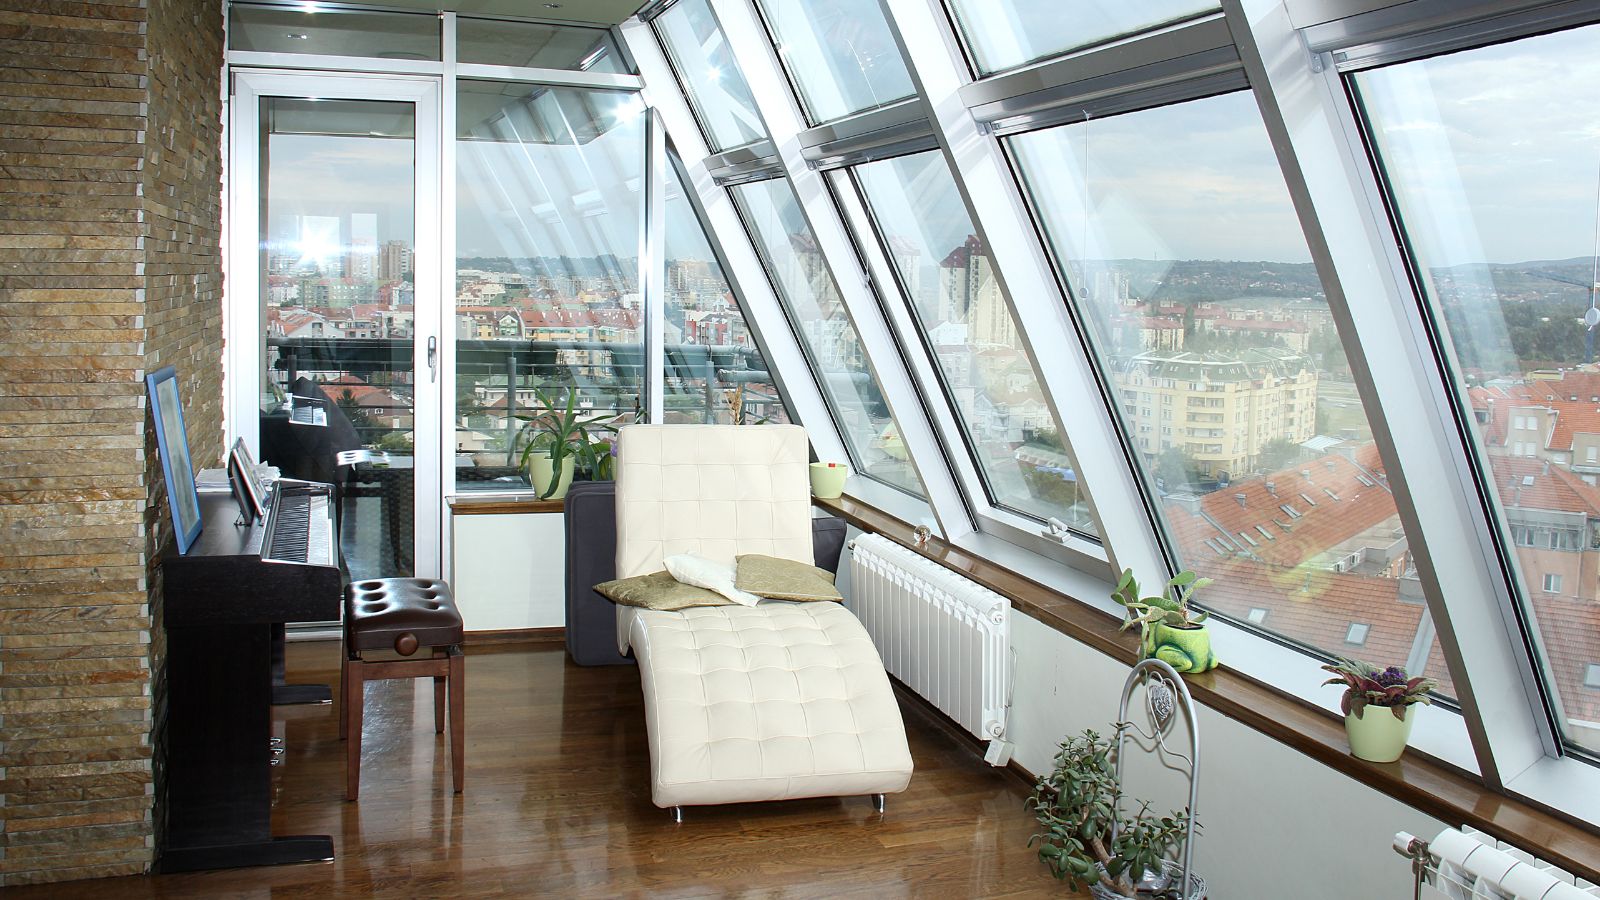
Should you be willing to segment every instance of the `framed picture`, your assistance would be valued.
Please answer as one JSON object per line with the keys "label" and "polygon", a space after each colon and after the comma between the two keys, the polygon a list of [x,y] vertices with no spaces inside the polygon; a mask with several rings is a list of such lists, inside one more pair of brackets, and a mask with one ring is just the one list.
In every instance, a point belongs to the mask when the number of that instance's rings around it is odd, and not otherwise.
{"label": "framed picture", "polygon": [[200,508],[174,367],[169,366],[146,376],[147,388],[157,435],[160,459],[164,473],[169,507],[171,513],[179,554],[185,554],[198,536],[202,527]]}

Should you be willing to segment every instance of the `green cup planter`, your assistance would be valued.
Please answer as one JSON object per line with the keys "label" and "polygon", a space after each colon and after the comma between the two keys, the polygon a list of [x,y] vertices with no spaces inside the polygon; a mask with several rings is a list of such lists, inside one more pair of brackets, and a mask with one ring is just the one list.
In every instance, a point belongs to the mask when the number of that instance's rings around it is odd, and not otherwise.
{"label": "green cup planter", "polygon": [[[544,497],[554,474],[550,454],[535,452],[528,456],[528,476],[532,489],[537,496]],[[562,459],[560,477],[555,490],[546,499],[563,499],[569,489],[575,473],[575,457],[569,453]]]}
{"label": "green cup planter", "polygon": [[813,496],[822,499],[835,499],[840,497],[849,472],[849,467],[842,463],[817,462],[810,464],[810,479]]}
{"label": "green cup planter", "polygon": [[1403,706],[1403,717],[1396,717],[1393,711],[1397,707],[1382,707],[1368,704],[1358,717],[1354,712],[1344,718],[1352,754],[1360,759],[1381,763],[1397,762],[1407,745],[1416,714],[1416,703]]}
{"label": "green cup planter", "polygon": [[1146,627],[1143,638],[1144,657],[1158,659],[1166,663],[1179,673],[1193,673],[1209,671],[1217,666],[1219,662],[1212,650],[1210,632],[1205,626],[1177,627],[1158,622]]}

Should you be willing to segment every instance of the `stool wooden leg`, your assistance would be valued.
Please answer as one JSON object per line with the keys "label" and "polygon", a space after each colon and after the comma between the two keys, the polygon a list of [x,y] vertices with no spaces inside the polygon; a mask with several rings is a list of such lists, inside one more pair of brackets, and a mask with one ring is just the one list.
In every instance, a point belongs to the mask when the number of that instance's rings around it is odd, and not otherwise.
{"label": "stool wooden leg", "polygon": [[347,739],[349,718],[349,704],[347,696],[347,688],[350,677],[350,661],[347,652],[341,646],[340,688],[346,693],[341,699],[339,717],[339,737],[341,741]]}
{"label": "stool wooden leg", "polygon": [[449,649],[449,673],[448,678],[452,772],[454,792],[461,793],[464,786],[464,657],[458,646]]}
{"label": "stool wooden leg", "polygon": [[358,799],[360,774],[360,762],[363,726],[364,682],[361,661],[355,660],[346,665],[344,705],[348,710],[348,732],[346,744],[346,799],[352,801]]}
{"label": "stool wooden leg", "polygon": [[[445,731],[446,695],[446,678],[435,676],[433,680],[434,690],[434,706],[435,728],[436,734],[441,734]],[[445,656],[445,652],[437,649],[433,653],[434,658],[441,658]]]}

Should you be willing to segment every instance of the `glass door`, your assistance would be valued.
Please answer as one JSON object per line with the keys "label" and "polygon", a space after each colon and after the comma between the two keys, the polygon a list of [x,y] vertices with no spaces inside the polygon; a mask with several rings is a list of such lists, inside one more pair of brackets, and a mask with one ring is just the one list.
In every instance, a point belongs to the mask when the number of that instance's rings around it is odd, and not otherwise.
{"label": "glass door", "polygon": [[340,484],[340,547],[352,578],[440,574],[440,423],[439,86],[434,79],[235,72],[233,112],[232,235],[229,284],[238,297],[229,309],[258,311],[227,322],[231,436],[241,436],[285,476]]}

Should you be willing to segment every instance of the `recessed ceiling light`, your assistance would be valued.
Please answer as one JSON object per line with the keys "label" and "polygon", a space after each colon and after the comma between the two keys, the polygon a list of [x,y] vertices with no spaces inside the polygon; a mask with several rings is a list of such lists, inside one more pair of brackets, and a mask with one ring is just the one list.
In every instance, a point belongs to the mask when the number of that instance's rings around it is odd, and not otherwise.
{"label": "recessed ceiling light", "polygon": [[288,33],[286,36],[291,39],[295,39],[304,40],[308,39],[308,34],[302,33]]}
{"label": "recessed ceiling light", "polygon": [[561,8],[562,4],[560,3],[552,3],[548,2],[543,4],[544,7],[548,9],[557,9]]}

